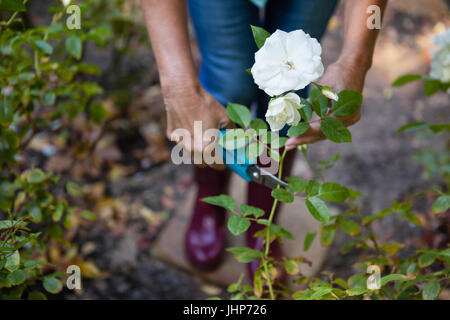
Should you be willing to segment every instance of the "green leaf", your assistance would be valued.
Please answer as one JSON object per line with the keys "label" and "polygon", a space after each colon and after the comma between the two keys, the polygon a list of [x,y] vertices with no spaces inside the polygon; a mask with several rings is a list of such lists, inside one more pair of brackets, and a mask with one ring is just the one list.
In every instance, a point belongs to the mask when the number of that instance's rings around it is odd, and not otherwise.
{"label": "green leaf", "polygon": [[311,300],[317,299],[327,294],[329,294],[332,290],[332,288],[320,288],[320,289],[314,292],[310,297]]}
{"label": "green leaf", "polygon": [[289,275],[297,275],[300,271],[298,264],[295,261],[291,260],[286,260],[282,263],[286,271]]}
{"label": "green leaf", "polygon": [[320,187],[320,183],[318,181],[314,180],[309,180],[306,185],[306,192],[307,196],[311,197],[316,196],[319,194]]}
{"label": "green leaf", "polygon": [[243,214],[245,216],[253,215],[256,218],[258,218],[264,215],[264,211],[262,209],[251,206],[245,204],[241,204],[240,206],[240,210]]}
{"label": "green leaf", "polygon": [[346,293],[350,296],[356,296],[364,294],[368,292],[368,290],[367,289],[359,288],[353,288],[355,289],[350,289],[346,290]]}
{"label": "green leaf", "polygon": [[434,133],[438,133],[445,130],[448,131],[450,131],[450,123],[442,123],[438,124],[431,124],[429,127],[430,130]]}
{"label": "green leaf", "polygon": [[394,212],[403,218],[414,224],[419,225],[421,225],[421,223],[417,216],[410,211],[410,204],[406,203],[402,203],[398,204],[399,203],[393,203],[392,208]]}
{"label": "green leaf", "polygon": [[0,220],[0,230],[3,229],[7,229],[15,227],[23,227],[25,226],[25,222],[24,221],[12,220]]}
{"label": "green leaf", "polygon": [[413,122],[415,123],[411,123],[401,126],[398,130],[397,128],[397,132],[406,132],[413,131],[425,128],[428,128],[430,125],[430,123],[426,122]]}
{"label": "green leaf", "polygon": [[47,291],[50,293],[56,294],[62,290],[62,285],[61,281],[54,277],[46,277],[43,281],[43,285],[46,291]]}
{"label": "green leaf", "polygon": [[25,6],[21,0],[0,0],[0,10],[15,11],[26,11],[26,7]]}
{"label": "green leaf", "polygon": [[247,263],[260,258],[262,255],[261,251],[251,249],[247,247],[233,247],[235,248],[230,248],[226,251],[230,251],[237,260],[238,262],[243,263]]}
{"label": "green leaf", "polygon": [[90,105],[89,110],[89,116],[91,120],[92,121],[97,124],[99,124],[108,117],[108,113],[106,109],[100,104],[96,103],[94,103]]}
{"label": "green leaf", "polygon": [[312,117],[312,109],[311,105],[306,99],[302,98],[301,99],[301,104],[305,107],[302,107],[299,111],[302,119],[303,119],[306,121],[310,121]]}
{"label": "green leaf", "polygon": [[360,234],[361,231],[359,226],[355,221],[347,219],[346,219],[339,222],[339,226],[341,227],[343,231],[352,236],[356,236]]}
{"label": "green leaf", "polygon": [[345,126],[342,122],[335,118],[327,117],[321,121],[321,128],[324,135],[330,140],[337,143],[341,143],[352,142],[352,137],[350,132]]}
{"label": "green leaf", "polygon": [[236,208],[236,203],[234,199],[227,195],[223,194],[221,195],[203,198],[202,201],[224,208],[229,211],[234,211]]}
{"label": "green leaf", "polygon": [[61,32],[63,29],[63,27],[61,23],[55,22],[51,24],[47,29],[48,34],[55,34]]}
{"label": "green leaf", "polygon": [[367,290],[367,280],[368,276],[364,274],[355,274],[348,279],[348,285],[350,289],[360,289]]}
{"label": "green leaf", "polygon": [[330,215],[329,210],[325,203],[320,199],[316,197],[312,197],[306,199],[305,203],[309,211],[313,217],[317,220],[322,223],[328,223],[330,219]]}
{"label": "green leaf", "polygon": [[342,202],[346,200],[349,194],[348,189],[345,187],[333,182],[324,182],[320,187],[319,192],[319,196],[323,199],[332,202]]}
{"label": "green leaf", "polygon": [[441,84],[442,83],[438,80],[427,80],[425,83],[424,90],[426,95],[429,97],[433,95],[440,90]]}
{"label": "green leaf", "polygon": [[307,235],[305,236],[304,243],[304,251],[308,251],[312,243],[317,235],[317,232],[307,232]]}
{"label": "green leaf", "polygon": [[17,249],[15,252],[10,255],[6,258],[6,262],[4,266],[8,271],[12,272],[16,270],[19,267],[20,263],[20,255]]}
{"label": "green leaf", "polygon": [[306,183],[304,180],[299,177],[289,177],[285,180],[287,180],[289,189],[291,190],[295,193],[300,193],[305,189]]}
{"label": "green leaf", "polygon": [[36,223],[41,222],[42,220],[42,214],[41,210],[39,206],[33,206],[30,210],[29,214],[32,218],[32,221]]}
{"label": "green leaf", "polygon": [[359,197],[364,195],[360,192],[350,188],[348,188],[349,196],[350,199],[355,200]]}
{"label": "green leaf", "polygon": [[103,93],[103,89],[98,83],[92,82],[83,82],[82,86],[82,90],[85,92],[88,97]]}
{"label": "green leaf", "polygon": [[[290,240],[294,240],[294,236],[288,231],[282,227],[274,224],[271,224],[269,228],[265,228],[262,230],[256,233],[255,236],[259,236],[263,238],[266,238],[267,234],[267,232],[269,232],[271,236],[275,236],[281,239],[286,238]],[[265,219],[259,219],[258,222],[262,222],[260,221]],[[268,224],[268,220],[267,223],[263,223],[267,226]]]}
{"label": "green leaf", "polygon": [[434,263],[438,255],[436,253],[432,252],[427,252],[420,256],[418,263],[421,268],[424,268],[429,266]]}
{"label": "green leaf", "polygon": [[7,127],[13,121],[14,113],[13,115],[13,110],[9,99],[4,98],[0,98],[0,125]]}
{"label": "green leaf", "polygon": [[227,104],[227,108],[226,110],[229,117],[233,122],[239,125],[243,128],[245,128],[250,125],[251,118],[251,114],[249,109],[245,106],[240,104],[233,103],[229,103]]}
{"label": "green leaf", "polygon": [[298,125],[291,127],[290,128],[288,132],[288,136],[291,137],[299,136],[303,134],[310,128],[309,124],[302,122],[301,121]]}
{"label": "green leaf", "polygon": [[440,290],[440,283],[437,281],[431,281],[427,283],[426,283],[424,287],[423,286],[422,296],[424,300],[434,300],[438,297]]}
{"label": "green leaf", "polygon": [[321,230],[321,241],[323,245],[327,246],[331,245],[334,239],[336,232],[336,227],[333,223],[332,225],[323,226]]}
{"label": "green leaf", "polygon": [[286,190],[282,188],[278,188],[273,190],[272,190],[271,194],[273,198],[274,198],[284,203],[290,203],[294,201],[294,198],[291,193],[290,193]]}
{"label": "green leaf", "polygon": [[31,184],[41,183],[42,182],[47,179],[47,176],[42,170],[38,169],[34,169],[27,177],[27,181]]}
{"label": "green leaf", "polygon": [[64,212],[64,205],[62,203],[58,203],[56,206],[55,210],[52,215],[52,219],[54,222],[58,222],[61,219]]}
{"label": "green leaf", "polygon": [[19,139],[16,133],[12,130],[8,130],[10,129],[3,131],[2,135],[3,135],[2,137],[6,142],[9,146],[11,148],[15,149],[19,147]]}
{"label": "green leaf", "polygon": [[24,282],[27,278],[27,277],[26,273],[22,270],[15,270],[15,271],[11,273],[8,275],[8,279],[10,280],[12,285],[18,285]]}
{"label": "green leaf", "polygon": [[438,214],[446,212],[450,207],[450,195],[441,195],[441,196],[437,198],[434,202],[432,206],[432,210],[433,214]]}
{"label": "green leaf", "polygon": [[28,296],[28,300],[47,300],[46,296],[42,293],[38,291],[32,291],[34,292],[30,292]]}
{"label": "green leaf", "polygon": [[66,39],[65,44],[66,49],[71,56],[79,60],[80,59],[82,54],[83,46],[81,39],[77,36],[73,34]]}
{"label": "green leaf", "polygon": [[[262,46],[263,46],[267,38],[270,37],[270,33],[264,29],[263,28],[251,25],[251,27],[254,39],[256,44],[259,50]],[[258,0],[260,1],[262,0]]]}
{"label": "green leaf", "polygon": [[43,40],[34,40],[33,42],[36,48],[43,53],[47,55],[48,55],[52,54],[53,50],[52,46],[50,44]]}
{"label": "green leaf", "polygon": [[268,130],[268,127],[265,121],[261,119],[257,118],[255,119],[253,119],[250,123],[250,127],[255,130],[257,135],[259,135],[262,129],[263,130]]}
{"label": "green leaf", "polygon": [[384,286],[391,281],[405,281],[409,280],[402,274],[390,274],[386,276],[385,276],[380,279],[380,284],[382,287]]}
{"label": "green leaf", "polygon": [[327,112],[329,103],[329,99],[322,94],[320,89],[318,87],[314,87],[311,91],[310,93],[310,97],[311,105],[316,114],[320,116],[320,117],[324,116]]}
{"label": "green leaf", "polygon": [[412,74],[407,74],[405,75],[404,75],[395,80],[392,84],[392,86],[397,87],[402,86],[408,83],[422,79],[422,75]]}
{"label": "green leaf", "polygon": [[21,81],[28,81],[34,78],[35,76],[36,75],[32,72],[23,72],[18,75],[18,79]]}
{"label": "green leaf", "polygon": [[350,90],[343,90],[338,94],[339,98],[338,101],[333,101],[332,110],[335,116],[348,116],[352,115],[361,107],[363,100],[362,94],[356,91]]}
{"label": "green leaf", "polygon": [[239,285],[235,283],[232,283],[232,284],[228,286],[227,290],[229,293],[233,293],[237,291],[238,291],[239,287]]}
{"label": "green leaf", "polygon": [[237,236],[247,231],[251,224],[249,220],[237,214],[234,214],[229,218],[228,223],[228,228],[233,235]]}
{"label": "green leaf", "polygon": [[83,210],[81,213],[81,217],[88,220],[93,221],[95,221],[97,218],[95,214],[88,210]]}
{"label": "green leaf", "polygon": [[46,92],[43,98],[43,103],[48,106],[50,106],[54,104],[56,99],[56,96],[54,92]]}
{"label": "green leaf", "polygon": [[80,197],[84,194],[83,193],[82,189],[77,183],[70,181],[66,183],[66,190],[70,196],[75,197]]}
{"label": "green leaf", "polygon": [[345,289],[349,288],[347,283],[344,279],[340,278],[337,278],[333,280],[333,284],[336,284],[340,286]]}

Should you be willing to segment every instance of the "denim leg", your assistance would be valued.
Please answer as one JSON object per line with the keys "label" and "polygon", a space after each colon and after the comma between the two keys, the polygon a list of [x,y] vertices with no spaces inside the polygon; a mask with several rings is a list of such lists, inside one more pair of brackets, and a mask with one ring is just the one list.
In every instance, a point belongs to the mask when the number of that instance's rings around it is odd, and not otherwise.
{"label": "denim leg", "polygon": [[337,0],[269,0],[266,8],[265,27],[268,31],[272,33],[279,29],[288,32],[298,29],[302,29],[313,37],[319,40],[321,39],[326,29],[329,20],[333,13],[338,2]]}
{"label": "denim leg", "polygon": [[221,104],[225,105],[229,102],[239,103],[250,107],[251,103],[257,99],[257,88],[250,74],[245,71],[254,64],[254,54],[257,49],[253,39],[250,24],[259,25],[259,15],[257,7],[247,0],[188,0],[188,5],[191,17],[196,34],[200,51],[202,56],[202,63],[199,77],[201,83],[207,91],[211,93]]}
{"label": "denim leg", "polygon": [[[303,29],[304,31],[320,41],[326,29],[328,22],[332,15],[338,2],[337,0],[269,0],[266,7],[264,27],[271,33],[275,32],[278,29],[288,32],[299,29]],[[269,99],[263,92],[258,94],[258,103],[257,116],[263,119],[266,112]],[[302,97],[307,97],[307,88],[296,92]],[[286,128],[279,133],[284,136],[287,132]]]}

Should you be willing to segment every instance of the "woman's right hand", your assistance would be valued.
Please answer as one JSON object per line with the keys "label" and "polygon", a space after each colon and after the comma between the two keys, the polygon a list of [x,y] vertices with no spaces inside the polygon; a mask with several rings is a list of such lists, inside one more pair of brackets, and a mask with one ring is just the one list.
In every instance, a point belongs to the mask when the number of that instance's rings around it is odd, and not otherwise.
{"label": "woman's right hand", "polygon": [[[198,159],[198,156],[203,155],[205,148],[213,142],[203,134],[209,129],[219,129],[227,127],[230,123],[226,110],[220,103],[197,82],[192,85],[186,85],[186,82],[179,86],[175,85],[173,81],[168,88],[163,88],[163,94],[167,115],[167,129],[166,133],[169,140],[180,143],[186,151],[190,152],[194,159]],[[184,129],[188,131],[190,135],[190,139],[180,139],[180,131],[177,135],[177,129]],[[200,127],[194,129],[194,122],[201,121],[195,124]]]}

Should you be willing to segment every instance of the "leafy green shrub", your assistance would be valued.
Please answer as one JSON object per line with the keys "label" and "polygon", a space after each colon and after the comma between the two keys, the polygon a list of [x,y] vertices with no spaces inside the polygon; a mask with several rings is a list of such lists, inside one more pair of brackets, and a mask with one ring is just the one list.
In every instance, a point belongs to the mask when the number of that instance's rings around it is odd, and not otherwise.
{"label": "leafy green shrub", "polygon": [[[69,205],[68,197],[78,197],[81,189],[76,183],[62,181],[60,177],[33,166],[26,151],[27,146],[34,137],[45,131],[59,133],[63,138],[67,133],[66,129],[77,115],[87,113],[94,123],[101,123],[107,116],[105,109],[95,101],[95,97],[103,92],[98,83],[86,80],[88,76],[98,74],[99,70],[96,66],[82,62],[83,51],[86,41],[93,41],[102,46],[105,41],[105,30],[101,28],[70,30],[65,25],[65,7],[51,7],[52,20],[49,26],[25,27],[22,17],[27,1],[2,1],[2,10],[10,11],[5,20],[0,22],[0,85],[1,89],[0,110],[0,294],[1,298],[19,298],[40,299],[46,297],[41,291],[40,282],[47,292],[58,293],[62,288],[61,278],[64,274],[55,270],[54,266],[48,263],[48,243],[53,242],[69,246],[64,239],[64,231],[70,227],[73,214],[79,214],[76,208]],[[86,6],[81,6],[81,11],[86,10]]]}

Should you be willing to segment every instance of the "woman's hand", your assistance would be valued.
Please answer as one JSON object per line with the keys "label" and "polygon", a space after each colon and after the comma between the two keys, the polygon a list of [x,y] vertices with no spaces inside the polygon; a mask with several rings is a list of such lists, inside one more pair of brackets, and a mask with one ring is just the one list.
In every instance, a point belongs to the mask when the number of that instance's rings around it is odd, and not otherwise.
{"label": "woman's hand", "polygon": [[[338,61],[327,68],[325,73],[318,83],[322,85],[331,87],[336,93],[346,89],[361,92],[364,86],[364,81],[368,68],[359,67],[356,63],[349,63],[342,61]],[[301,145],[314,143],[325,139],[320,126],[320,120],[316,116],[310,124],[310,127],[307,132],[300,136],[290,138],[286,143],[286,148],[289,150]],[[354,115],[343,117],[336,117],[340,120],[347,126],[351,126],[360,120],[360,108]]]}
{"label": "woman's hand", "polygon": [[[204,136],[204,132],[209,129],[218,129],[227,127],[230,121],[225,108],[197,82],[193,85],[187,85],[184,83],[178,86],[172,82],[170,86],[163,89],[164,101],[166,105],[167,119],[167,137],[172,141],[182,144],[183,148],[192,154],[195,159],[204,159],[200,157],[205,149],[212,141]],[[189,139],[185,139],[185,137],[178,129],[185,129],[189,134]]]}

